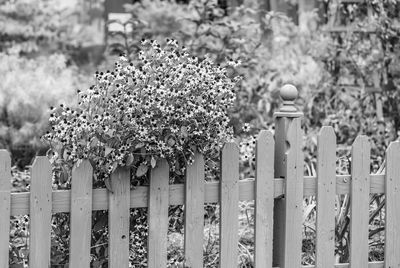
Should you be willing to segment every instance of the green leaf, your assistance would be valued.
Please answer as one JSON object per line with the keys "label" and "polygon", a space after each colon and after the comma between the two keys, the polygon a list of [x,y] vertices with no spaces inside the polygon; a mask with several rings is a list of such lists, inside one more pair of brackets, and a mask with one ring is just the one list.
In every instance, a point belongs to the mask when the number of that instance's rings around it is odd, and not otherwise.
{"label": "green leaf", "polygon": [[113,136],[115,132],[115,129],[108,129],[105,133],[106,135]]}
{"label": "green leaf", "polygon": [[151,162],[151,167],[154,168],[155,168],[156,164],[156,160],[152,155],[151,159],[150,164]]}
{"label": "green leaf", "polygon": [[50,149],[46,152],[46,156],[50,159],[49,160],[52,165],[58,158],[59,160],[59,153],[56,151],[52,149]]}
{"label": "green leaf", "polygon": [[117,169],[118,165],[118,162],[116,161],[114,161],[112,165],[112,172],[113,172]]}
{"label": "green leaf", "polygon": [[100,140],[96,137],[94,137],[91,142],[90,145],[90,147],[94,147],[97,146],[97,145],[99,141]]}
{"label": "green leaf", "polygon": [[142,143],[139,143],[135,145],[135,149],[137,149],[141,148],[146,144]]}
{"label": "green leaf", "polygon": [[97,231],[103,230],[107,223],[107,218],[108,220],[107,214],[103,214],[105,215],[101,215],[103,216],[99,218],[101,219],[96,219],[96,222],[93,228],[91,229],[95,232],[99,232]]}
{"label": "green leaf", "polygon": [[66,182],[67,181],[69,176],[68,175],[68,171],[66,167],[65,166],[61,166],[60,177],[60,181],[62,184]]}
{"label": "green leaf", "polygon": [[105,155],[103,156],[106,156],[110,154],[110,153],[115,149],[107,146],[105,148]]}
{"label": "green leaf", "polygon": [[110,177],[106,177],[108,178],[104,178],[106,179],[104,180],[106,188],[112,193],[113,193],[111,182],[111,178]]}
{"label": "green leaf", "polygon": [[131,166],[134,160],[134,158],[133,154],[129,154],[126,161],[126,166]]}
{"label": "green leaf", "polygon": [[137,168],[136,172],[136,176],[139,177],[140,177],[146,174],[148,170],[148,166],[144,164],[142,164]]}

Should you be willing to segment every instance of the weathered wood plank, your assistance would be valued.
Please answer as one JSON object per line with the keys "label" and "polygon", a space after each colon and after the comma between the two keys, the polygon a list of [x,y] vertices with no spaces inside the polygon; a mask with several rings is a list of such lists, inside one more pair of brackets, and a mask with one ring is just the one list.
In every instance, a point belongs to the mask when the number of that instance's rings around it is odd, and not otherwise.
{"label": "weathered wood plank", "polygon": [[71,189],[71,203],[70,226],[70,250],[69,265],[72,267],[90,267],[90,257],[91,235],[92,204],[92,191],[93,169],[89,161],[85,159],[79,166],[75,166],[72,172]]}
{"label": "weathered wood plank", "polygon": [[317,193],[316,197],[317,201],[316,237],[316,267],[332,267],[335,262],[334,254],[335,238],[335,206],[336,184],[336,137],[332,127],[322,127],[318,137],[317,178],[318,176]]}
{"label": "weathered wood plank", "polygon": [[370,177],[370,145],[367,136],[358,136],[354,142],[352,148],[352,154],[351,171],[352,175],[351,196],[350,237],[350,263],[352,268],[363,268],[368,266],[368,237],[369,211]]}
{"label": "weathered wood plank", "polygon": [[111,184],[112,192],[109,192],[109,216],[108,220],[109,228],[109,245],[108,249],[109,259],[109,267],[112,268],[129,267],[129,247],[130,205],[130,173],[129,169],[120,167],[115,170],[111,177]]}
{"label": "weathered wood plank", "polygon": [[169,186],[169,168],[166,160],[160,160],[157,164],[156,168],[151,171],[149,194],[148,225],[149,223],[148,250],[148,267],[151,268],[167,267],[167,245],[168,223]]}
{"label": "weathered wood plank", "polygon": [[275,145],[273,135],[270,131],[261,131],[258,137],[256,145],[256,154],[255,205],[255,232],[254,237],[255,241],[254,264],[255,268],[265,268],[272,267],[273,219],[274,193],[274,147]]}
{"label": "weathered wood plank", "polygon": [[43,156],[40,156],[35,159],[31,169],[30,204],[30,241],[29,245],[30,249],[29,258],[29,267],[36,268],[50,267],[51,226],[52,206],[52,174],[51,165],[47,157]]}
{"label": "weathered wood plank", "polygon": [[9,263],[9,246],[10,224],[11,198],[10,189],[11,191],[11,159],[9,153],[5,150],[0,150],[0,216],[1,214],[0,221],[0,267],[4,268],[8,267]]}
{"label": "weathered wood plank", "polygon": [[204,235],[204,184],[205,180],[204,167],[204,158],[200,153],[196,153],[195,158],[195,162],[191,165],[187,165],[185,188],[185,221],[184,230],[185,266],[193,268],[203,268],[203,240],[201,239]]}
{"label": "weathered wood plank", "polygon": [[[285,207],[284,200],[281,198],[274,200],[273,223],[273,266],[280,266],[283,264],[284,244],[284,226],[285,216],[284,211]],[[286,146],[286,125],[287,119],[283,117],[276,117],[275,120],[275,135],[274,166],[274,178],[281,178],[284,183],[285,172],[284,161]],[[284,185],[282,185],[282,194],[284,194]]]}
{"label": "weathered wood plank", "polygon": [[287,149],[285,154],[286,158],[286,185],[284,202],[285,204],[285,224],[284,228],[285,232],[284,247],[284,260],[283,267],[288,268],[298,268],[301,264],[302,235],[303,199],[303,188],[304,166],[303,168],[304,157],[302,151],[302,143],[303,135],[301,127],[301,118],[294,118],[292,122],[289,124],[287,134]]}
{"label": "weathered wood plank", "polygon": [[[30,192],[23,192],[21,193],[11,193],[11,216],[18,215],[29,215]],[[58,190],[52,192],[53,200],[53,204],[52,213],[70,212],[70,206],[71,194],[69,190]],[[132,190],[131,189],[130,208],[143,208],[148,207],[148,187],[144,186],[139,186]],[[254,200],[255,196],[254,188],[256,183],[252,177],[244,180],[239,181],[239,201],[245,201]],[[108,209],[108,189],[93,189],[93,211]],[[219,182],[205,182],[205,203],[218,203],[220,199]],[[184,205],[184,184],[170,185],[169,199],[170,205]],[[371,182],[370,187],[370,194],[380,194],[385,193],[384,189],[385,185],[385,175],[381,174],[371,174],[370,177]],[[339,195],[350,194],[351,175],[336,175],[336,193]],[[317,188],[317,178],[312,176],[304,176],[304,197],[315,196]],[[278,178],[274,178],[274,198],[282,197],[284,193],[284,179]]]}
{"label": "weathered wood plank", "polygon": [[[384,262],[371,262],[365,267],[372,268],[383,268],[384,266]],[[336,263],[333,267],[338,268],[351,268],[350,264],[348,263],[339,263],[341,264]],[[320,268],[313,265],[308,265],[306,266],[300,266],[303,268]],[[279,267],[274,267],[277,268]]]}
{"label": "weathered wood plank", "polygon": [[386,152],[386,187],[385,220],[385,268],[389,268],[400,267],[400,213],[400,166],[399,162],[400,158],[400,142],[397,141],[390,144]]}
{"label": "weathered wood plank", "polygon": [[233,143],[228,143],[224,145],[221,154],[221,164],[220,209],[220,268],[231,268],[237,266],[238,248],[238,213],[239,191],[239,151],[237,145]]}

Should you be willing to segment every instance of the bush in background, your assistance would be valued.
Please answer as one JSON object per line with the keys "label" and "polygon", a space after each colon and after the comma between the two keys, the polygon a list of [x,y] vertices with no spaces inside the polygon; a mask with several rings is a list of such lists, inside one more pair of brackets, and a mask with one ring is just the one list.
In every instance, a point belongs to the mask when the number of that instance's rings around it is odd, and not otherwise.
{"label": "bush in background", "polygon": [[[44,133],[48,125],[49,111],[50,106],[59,104],[63,102],[75,103],[73,96],[77,88],[85,84],[83,76],[78,73],[78,69],[73,66],[67,66],[65,56],[57,54],[46,57],[42,56],[35,59],[29,59],[13,55],[9,55],[2,53],[0,55],[0,81],[2,81],[0,85],[0,147],[13,151],[22,146],[29,147],[36,151],[40,149],[43,145],[40,138]],[[24,163],[30,163],[30,159]]]}

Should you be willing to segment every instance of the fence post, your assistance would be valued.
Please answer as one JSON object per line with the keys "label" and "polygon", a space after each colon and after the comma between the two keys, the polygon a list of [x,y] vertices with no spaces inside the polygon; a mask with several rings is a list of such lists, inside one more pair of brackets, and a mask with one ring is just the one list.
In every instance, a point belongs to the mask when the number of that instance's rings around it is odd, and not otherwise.
{"label": "fence post", "polygon": [[[287,84],[282,87],[280,91],[280,96],[283,101],[283,104],[279,111],[274,113],[275,123],[275,145],[274,178],[286,178],[287,156],[287,152],[289,148],[288,135],[288,130],[291,129],[296,132],[301,133],[300,119],[303,115],[303,113],[298,111],[294,103],[298,96],[297,88],[292,85]],[[275,199],[274,205],[274,213],[273,236],[273,266],[285,267],[285,224],[286,206],[285,197]],[[297,149],[302,144],[291,144],[292,149]],[[301,165],[300,170],[304,169]]]}

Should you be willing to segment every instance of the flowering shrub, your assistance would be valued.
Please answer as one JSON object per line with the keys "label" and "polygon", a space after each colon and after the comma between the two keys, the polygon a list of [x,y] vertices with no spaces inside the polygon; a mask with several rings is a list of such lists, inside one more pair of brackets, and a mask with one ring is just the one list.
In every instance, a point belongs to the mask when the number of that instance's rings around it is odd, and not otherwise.
{"label": "flowering shrub", "polygon": [[[96,83],[86,92],[79,92],[79,103],[75,109],[62,104],[58,108],[53,108],[50,117],[51,130],[43,137],[57,149],[55,153],[61,163],[71,165],[85,158],[92,160],[95,165],[97,178],[108,178],[117,166],[127,166],[136,168],[136,178],[145,175],[149,167],[154,167],[159,157],[168,159],[176,175],[182,174],[183,168],[182,163],[191,163],[196,150],[210,157],[217,155],[222,144],[232,138],[232,130],[229,124],[227,112],[235,100],[235,85],[239,78],[228,76],[229,67],[216,66],[207,58],[201,61],[188,53],[184,47],[180,48],[175,40],[167,40],[167,45],[163,48],[155,41],[142,40],[143,50],[139,52],[139,64],[135,65],[122,55],[116,63],[114,71],[96,72]],[[235,61],[227,64],[236,65]]]}

